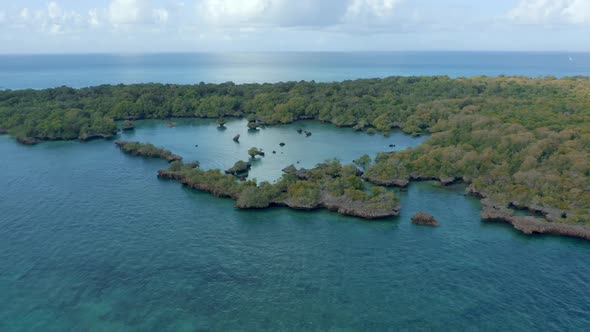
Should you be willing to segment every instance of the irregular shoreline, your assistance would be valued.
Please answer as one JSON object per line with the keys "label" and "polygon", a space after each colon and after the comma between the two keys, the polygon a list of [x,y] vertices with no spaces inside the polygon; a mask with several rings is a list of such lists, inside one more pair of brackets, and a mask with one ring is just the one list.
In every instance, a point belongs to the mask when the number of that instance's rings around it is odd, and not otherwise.
{"label": "irregular shoreline", "polygon": [[[401,128],[404,133],[416,136],[429,133],[430,137],[418,146],[401,151],[380,153],[373,165],[362,166],[373,182],[388,185],[406,186],[413,180],[438,179],[444,185],[459,181],[456,176],[465,176],[481,190],[486,190],[494,200],[542,214],[551,221],[569,224],[590,224],[590,153],[587,148],[590,137],[589,127],[590,77],[537,78],[515,77],[489,77],[453,78],[442,76],[395,76],[378,79],[361,79],[327,83],[305,82],[286,82],[270,84],[235,84],[231,83],[187,85],[167,84],[144,84],[90,87],[81,89],[62,87],[53,89],[35,90],[0,91],[0,126],[22,142],[32,144],[45,139],[84,139],[101,134],[109,136],[120,129],[119,120],[191,118],[246,118],[251,128],[290,123],[305,119],[313,119],[365,131],[369,134],[388,133],[395,128]],[[553,208],[566,210],[552,213]]]}
{"label": "irregular shoreline", "polygon": [[407,188],[412,181],[416,182],[427,181],[438,181],[441,185],[446,186],[463,182],[468,182],[464,180],[466,179],[451,177],[432,177],[424,176],[414,173],[412,173],[408,178],[384,179],[369,175],[365,174],[363,175],[363,179],[373,184],[391,187]]}
{"label": "irregular shoreline", "polygon": [[[489,198],[486,192],[477,190],[468,180],[464,178],[442,177],[438,178],[434,177],[426,177],[415,174],[411,174],[410,179],[397,179],[388,181],[371,177],[364,174],[363,179],[377,185],[405,188],[413,181],[438,181],[441,185],[446,186],[462,182],[470,184],[467,190],[467,194],[479,198],[482,205],[482,209],[480,214],[483,220],[489,222],[501,222],[510,224],[516,229],[527,235],[540,234],[548,234],[579,238],[581,239],[590,240],[590,226],[563,223],[560,221],[567,213],[558,209],[539,206],[530,206],[515,202],[511,202],[508,204],[500,204]],[[544,219],[540,219],[532,216],[516,216],[510,208],[528,212],[538,215]]]}
{"label": "irregular shoreline", "polygon": [[521,206],[518,207],[519,210],[526,210],[540,216],[541,218],[530,216],[516,216],[510,207],[516,208],[515,203],[501,204],[488,197],[486,192],[478,190],[471,185],[467,189],[467,193],[481,200],[482,210],[480,214],[483,220],[489,222],[501,222],[510,224],[516,229],[527,235],[540,234],[548,234],[579,238],[581,239],[590,240],[590,227],[585,225],[568,224],[557,220],[563,217],[564,212],[555,209],[539,207],[534,208]]}
{"label": "irregular shoreline", "polygon": [[486,198],[482,200],[482,207],[481,216],[483,220],[490,222],[501,222],[510,224],[516,229],[527,235],[538,234],[548,234],[572,237],[590,240],[590,228],[580,225],[574,225],[562,223],[545,221],[531,216],[515,216],[510,209],[489,199]]}
{"label": "irregular shoreline", "polygon": [[[79,137],[70,139],[71,138],[53,137],[38,137],[16,136],[15,138],[18,143],[25,145],[34,145],[39,144],[43,142],[60,141],[70,141],[77,140],[81,142],[85,142],[97,139],[110,139],[114,138],[117,133],[116,131],[111,134],[95,134],[80,136]],[[8,134],[8,132],[4,131],[6,132],[0,134]]]}
{"label": "irregular shoreline", "polygon": [[[336,212],[343,215],[357,217],[370,220],[399,216],[400,206],[398,202],[390,204],[386,202],[382,206],[380,201],[367,201],[355,199],[346,195],[334,195],[327,190],[319,189],[319,197],[317,201],[302,201],[287,194],[288,188],[281,188],[278,192],[274,192],[271,198],[264,204],[251,203],[245,195],[258,195],[256,191],[258,187],[251,187],[252,193],[247,189],[241,192],[229,189],[225,189],[213,184],[209,184],[192,179],[189,174],[179,171],[168,169],[158,171],[158,178],[173,180],[179,182],[192,189],[212,194],[215,196],[236,199],[236,207],[240,209],[261,209],[274,206],[285,207],[300,210],[312,210],[325,209]],[[301,181],[306,181],[302,178],[296,178]]]}
{"label": "irregular shoreline", "polygon": [[[262,209],[272,207],[287,207],[300,210],[311,210],[326,209],[341,214],[371,220],[399,216],[401,206],[398,204],[377,208],[375,204],[352,199],[344,195],[337,196],[331,194],[326,190],[319,190],[319,199],[308,203],[286,196],[286,188],[282,188],[279,192],[274,192],[267,202],[260,203],[252,202],[252,197],[256,197],[258,188],[256,184],[248,189],[241,191],[232,188],[228,189],[215,183],[211,184],[193,179],[182,170],[197,169],[199,163],[187,164],[180,163],[168,169],[158,171],[158,178],[176,181],[192,189],[209,193],[217,197],[231,198],[236,201],[236,208],[243,209]],[[378,185],[406,187],[413,181],[424,181],[437,180],[445,186],[459,182],[464,182],[470,184],[466,191],[470,195],[481,199],[482,207],[481,216],[483,221],[508,223],[518,230],[527,235],[538,234],[551,234],[578,238],[590,240],[590,227],[569,224],[552,221],[565,213],[556,209],[548,209],[540,206],[528,207],[515,202],[506,205],[498,204],[488,197],[487,193],[478,190],[465,178],[441,177],[427,177],[416,174],[411,174],[409,179],[404,179],[392,181],[380,181],[365,174],[355,167],[349,175],[360,177],[366,181]],[[150,144],[132,142],[118,141],[114,143],[125,152],[139,156],[160,158],[172,162],[180,162],[182,158],[165,149],[158,148]],[[293,164],[283,169],[285,176],[291,176],[301,181],[308,181],[315,170],[297,169]],[[515,216],[510,207],[526,210],[543,215],[544,220],[530,216]],[[218,172],[217,176],[222,176],[220,170],[212,170]],[[318,168],[327,166],[320,164]],[[435,221],[431,225],[439,225]],[[232,179],[233,175],[226,175]],[[253,196],[244,199],[248,195]]]}

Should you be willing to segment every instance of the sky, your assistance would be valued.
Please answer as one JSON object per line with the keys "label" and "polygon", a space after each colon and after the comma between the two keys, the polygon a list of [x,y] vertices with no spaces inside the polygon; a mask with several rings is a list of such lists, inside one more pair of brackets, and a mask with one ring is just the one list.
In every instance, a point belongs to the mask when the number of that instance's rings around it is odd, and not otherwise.
{"label": "sky", "polygon": [[0,54],[57,53],[234,52],[267,51],[433,51],[437,50],[478,51],[551,51],[590,52],[590,0],[97,0],[93,1],[77,0],[0,0]]}

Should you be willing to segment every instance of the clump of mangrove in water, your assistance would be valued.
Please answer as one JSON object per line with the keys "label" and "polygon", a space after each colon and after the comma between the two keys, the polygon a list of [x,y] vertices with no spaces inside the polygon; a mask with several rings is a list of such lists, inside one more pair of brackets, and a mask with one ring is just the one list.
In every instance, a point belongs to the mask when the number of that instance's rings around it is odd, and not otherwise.
{"label": "clump of mangrove in water", "polygon": [[182,160],[182,157],[174,154],[170,151],[162,148],[160,148],[148,143],[144,143],[123,141],[116,141],[115,143],[123,152],[137,156],[139,156],[164,159],[169,162]]}
{"label": "clump of mangrove in water", "polygon": [[262,150],[255,147],[253,147],[248,150],[248,155],[253,159],[257,156],[265,157],[265,152],[262,151]]}

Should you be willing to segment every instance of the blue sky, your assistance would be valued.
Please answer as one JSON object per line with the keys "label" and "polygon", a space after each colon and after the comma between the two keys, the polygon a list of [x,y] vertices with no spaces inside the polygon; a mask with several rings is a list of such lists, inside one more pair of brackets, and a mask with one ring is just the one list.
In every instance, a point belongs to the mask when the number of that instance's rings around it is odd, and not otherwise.
{"label": "blue sky", "polygon": [[584,51],[590,51],[590,0],[347,0],[102,0],[94,1],[68,0],[22,0],[16,1],[0,0],[0,53],[89,53],[98,52],[121,53],[158,52],[287,51],[375,51],[442,50]]}

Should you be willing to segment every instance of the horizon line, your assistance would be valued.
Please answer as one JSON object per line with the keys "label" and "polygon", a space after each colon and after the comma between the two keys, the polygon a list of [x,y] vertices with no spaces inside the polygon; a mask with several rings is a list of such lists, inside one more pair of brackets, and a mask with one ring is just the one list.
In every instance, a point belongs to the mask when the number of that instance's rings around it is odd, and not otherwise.
{"label": "horizon line", "polygon": [[53,56],[60,55],[64,56],[71,55],[102,55],[121,56],[148,55],[201,54],[270,54],[274,53],[279,54],[295,54],[299,53],[334,54],[351,54],[358,53],[356,54],[380,53],[384,54],[403,53],[496,53],[535,54],[590,54],[590,51],[547,50],[442,50],[354,50],[350,51],[342,50],[291,50],[283,51],[271,50],[249,51],[157,51],[135,52],[41,52],[37,53],[15,52],[4,53],[0,52],[0,56]]}

